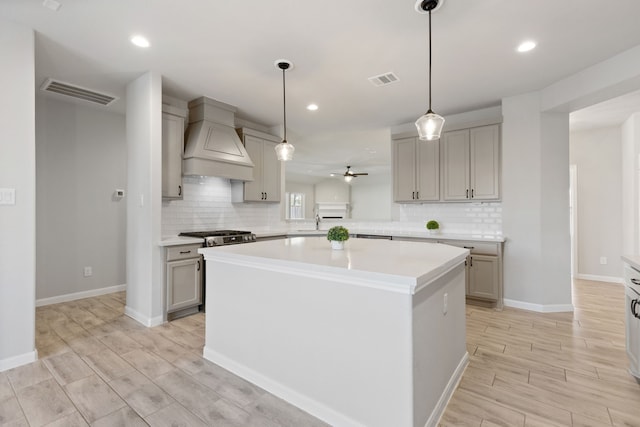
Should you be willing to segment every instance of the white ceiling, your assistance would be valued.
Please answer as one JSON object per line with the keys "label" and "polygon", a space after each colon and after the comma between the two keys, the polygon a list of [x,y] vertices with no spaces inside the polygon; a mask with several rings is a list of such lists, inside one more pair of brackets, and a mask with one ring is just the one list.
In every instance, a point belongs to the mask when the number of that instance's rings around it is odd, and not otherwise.
{"label": "white ceiling", "polygon": [[[297,0],[242,1],[232,0],[59,0],[62,6],[57,13],[43,6],[42,0],[0,0],[0,17],[28,25],[36,30],[36,87],[49,77],[121,96],[113,109],[123,112],[125,84],[150,69],[162,74],[165,94],[188,100],[204,95],[238,107],[240,117],[271,127],[282,123],[282,101],[281,72],[272,65],[277,58],[292,60],[296,67],[287,73],[287,121],[291,134],[288,139],[296,146],[296,161],[287,168],[306,174],[343,170],[348,163],[358,170],[388,169],[388,127],[416,120],[427,109],[427,16],[414,12],[415,0],[327,0],[320,2]],[[447,0],[433,16],[433,109],[444,116],[498,104],[503,97],[540,89],[640,43],[638,24],[640,0],[549,0],[527,1],[501,0]],[[366,78],[393,70],[401,81],[384,87],[374,87]],[[140,32],[149,38],[152,46],[146,51],[129,44],[129,36]],[[536,39],[539,47],[526,54],[515,53],[515,46],[524,39]],[[319,104],[319,111],[309,113],[304,107],[311,102]]]}

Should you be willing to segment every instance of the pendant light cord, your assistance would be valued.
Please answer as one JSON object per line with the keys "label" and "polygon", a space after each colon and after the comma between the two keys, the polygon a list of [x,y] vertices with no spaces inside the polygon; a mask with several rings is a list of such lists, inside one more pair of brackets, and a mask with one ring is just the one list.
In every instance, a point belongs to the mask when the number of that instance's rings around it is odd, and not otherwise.
{"label": "pendant light cord", "polygon": [[431,86],[432,64],[432,56],[431,35],[431,10],[430,8],[428,12],[429,18],[429,41],[428,39],[429,45],[429,112],[432,112],[431,106],[432,106],[431,92],[432,92]]}
{"label": "pendant light cord", "polygon": [[282,68],[283,78],[283,115],[284,121],[283,119],[284,125],[283,123],[284,129],[284,136],[283,143],[287,143],[287,139],[286,135],[287,133],[286,118],[286,85],[285,80],[286,82],[285,75],[286,69]]}

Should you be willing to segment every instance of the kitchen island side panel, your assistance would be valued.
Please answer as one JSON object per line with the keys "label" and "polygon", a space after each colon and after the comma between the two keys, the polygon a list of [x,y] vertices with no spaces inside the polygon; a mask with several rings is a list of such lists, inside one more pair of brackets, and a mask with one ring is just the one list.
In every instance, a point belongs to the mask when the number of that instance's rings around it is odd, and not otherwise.
{"label": "kitchen island side panel", "polygon": [[393,292],[319,278],[214,260],[207,260],[207,290],[206,295],[207,319],[204,357],[228,369],[331,424],[338,426],[396,427],[413,426],[412,329],[412,296],[405,293]]}
{"label": "kitchen island side panel", "polygon": [[457,385],[468,362],[466,346],[465,279],[465,266],[460,264],[414,295],[413,302],[413,331],[414,427],[435,427]]}

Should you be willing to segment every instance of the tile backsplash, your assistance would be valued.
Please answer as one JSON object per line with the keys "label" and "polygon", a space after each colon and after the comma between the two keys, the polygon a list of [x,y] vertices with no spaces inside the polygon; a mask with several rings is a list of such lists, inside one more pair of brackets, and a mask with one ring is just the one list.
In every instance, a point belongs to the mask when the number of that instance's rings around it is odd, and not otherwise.
{"label": "tile backsplash", "polygon": [[280,220],[280,203],[232,203],[231,182],[227,179],[215,177],[183,176],[183,200],[163,200],[162,207],[162,236],[178,235],[180,232],[191,231],[225,229],[253,230],[274,227],[286,228],[286,224]]}
{"label": "tile backsplash", "polygon": [[[232,186],[228,179],[213,177],[185,176],[183,180],[183,189],[184,195],[182,200],[162,201],[162,236],[173,236],[185,231],[224,229],[242,229],[256,232],[268,230],[303,229],[315,229],[315,222],[311,220],[297,221],[290,223],[281,220],[281,205],[277,203],[232,203]],[[475,202],[471,203],[446,203],[400,204],[393,205],[392,221],[325,220],[321,224],[321,228],[325,229],[338,223],[356,229],[382,232],[401,231],[421,233],[425,232],[425,225],[428,220],[435,219],[440,223],[442,232],[447,234],[480,235],[490,237],[502,237],[502,206],[500,202]]]}

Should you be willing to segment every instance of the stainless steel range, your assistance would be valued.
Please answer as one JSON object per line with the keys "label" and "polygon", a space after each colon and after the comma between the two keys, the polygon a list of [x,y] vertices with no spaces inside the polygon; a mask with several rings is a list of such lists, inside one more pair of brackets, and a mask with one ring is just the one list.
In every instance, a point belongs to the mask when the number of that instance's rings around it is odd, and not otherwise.
{"label": "stainless steel range", "polygon": [[180,233],[180,236],[198,237],[203,238],[204,246],[209,247],[221,246],[225,245],[247,243],[256,242],[256,235],[248,231],[226,230],[214,230],[212,231],[186,232]]}
{"label": "stainless steel range", "polygon": [[[184,232],[179,234],[180,236],[184,236],[201,238],[203,242],[203,247],[214,247],[235,244],[250,243],[256,241],[256,235],[248,231],[228,230],[214,230],[212,231],[206,231]],[[199,310],[205,313],[206,289],[206,265],[203,265],[200,270],[200,263],[198,260],[198,270],[201,275],[200,280],[201,284],[200,293],[201,296]],[[187,282],[187,286],[191,284],[191,282]],[[189,293],[188,289],[185,293]]]}

